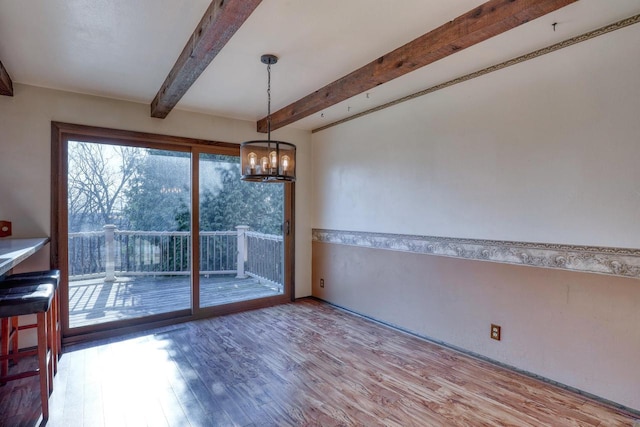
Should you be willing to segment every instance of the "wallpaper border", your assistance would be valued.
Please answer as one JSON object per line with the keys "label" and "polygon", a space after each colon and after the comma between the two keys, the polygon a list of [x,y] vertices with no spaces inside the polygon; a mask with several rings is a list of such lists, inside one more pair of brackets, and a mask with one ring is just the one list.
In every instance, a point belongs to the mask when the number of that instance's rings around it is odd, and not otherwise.
{"label": "wallpaper border", "polygon": [[555,244],[457,238],[335,230],[312,229],[312,241],[326,243],[398,251],[483,261],[602,274],[640,279],[640,249],[634,249]]}

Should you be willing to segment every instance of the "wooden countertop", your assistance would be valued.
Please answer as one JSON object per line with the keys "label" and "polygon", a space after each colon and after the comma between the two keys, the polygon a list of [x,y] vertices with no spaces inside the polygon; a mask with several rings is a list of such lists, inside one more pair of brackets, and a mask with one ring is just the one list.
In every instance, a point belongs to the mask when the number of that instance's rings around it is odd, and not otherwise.
{"label": "wooden countertop", "polygon": [[45,245],[49,240],[48,236],[43,238],[10,238],[0,239],[0,276],[5,274],[8,271],[33,254]]}

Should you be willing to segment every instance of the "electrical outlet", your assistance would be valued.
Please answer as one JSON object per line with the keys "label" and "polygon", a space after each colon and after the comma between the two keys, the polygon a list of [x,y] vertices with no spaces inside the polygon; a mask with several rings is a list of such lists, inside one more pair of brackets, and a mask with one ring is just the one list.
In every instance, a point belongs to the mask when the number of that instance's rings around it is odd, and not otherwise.
{"label": "electrical outlet", "polygon": [[11,236],[12,232],[12,223],[9,221],[0,220],[0,237],[6,237]]}
{"label": "electrical outlet", "polygon": [[492,339],[500,341],[501,339],[501,326],[493,324],[491,324],[491,332],[490,336]]}
{"label": "electrical outlet", "polygon": [[320,287],[323,288],[324,288],[325,284],[324,283],[324,279],[320,279]]}

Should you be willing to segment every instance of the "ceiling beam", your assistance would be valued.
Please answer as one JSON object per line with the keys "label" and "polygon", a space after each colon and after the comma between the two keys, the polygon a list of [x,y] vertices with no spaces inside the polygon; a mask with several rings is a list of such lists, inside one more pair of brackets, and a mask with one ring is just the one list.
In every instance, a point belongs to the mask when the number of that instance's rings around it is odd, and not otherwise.
{"label": "ceiling beam", "polygon": [[[354,96],[483,41],[572,3],[578,0],[490,0],[485,3],[449,22],[384,55],[343,77],[271,114],[271,131],[304,118]],[[257,131],[267,133],[267,117],[257,121]]]}
{"label": "ceiling beam", "polygon": [[0,61],[0,95],[13,96],[13,86],[12,81],[8,73]]}
{"label": "ceiling beam", "polygon": [[187,42],[184,48],[151,104],[151,117],[165,118],[201,74],[261,2],[261,0],[214,0],[207,9],[200,22]]}

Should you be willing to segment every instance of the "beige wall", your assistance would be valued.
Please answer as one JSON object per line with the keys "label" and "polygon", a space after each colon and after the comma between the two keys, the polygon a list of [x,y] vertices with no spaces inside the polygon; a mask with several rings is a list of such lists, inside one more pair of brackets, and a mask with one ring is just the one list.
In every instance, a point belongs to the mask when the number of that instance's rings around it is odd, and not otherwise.
{"label": "beige wall", "polygon": [[524,241],[568,243],[601,246],[640,248],[640,143],[640,55],[631,55],[626,47],[640,45],[640,25],[635,25],[506,69],[424,96],[317,133],[313,135],[314,228]]}
{"label": "beige wall", "polygon": [[[629,54],[629,46],[640,46],[640,25],[635,25],[313,134],[312,139],[314,228],[454,237],[640,248],[640,71],[640,55]],[[335,303],[604,397],[640,410],[639,371],[640,337],[636,331],[640,306],[640,280],[501,265],[363,249],[332,247],[314,243],[313,293]],[[502,323],[506,339],[497,344],[487,337],[490,322]],[[330,281],[322,293],[317,286],[320,276]]]}
{"label": "beige wall", "polygon": [[[255,123],[175,110],[165,120],[150,118],[149,105],[59,91],[16,84],[14,97],[0,96],[0,184],[0,218],[13,221],[13,237],[34,237],[50,235],[50,181],[51,121],[57,121],[120,129],[239,143],[245,140],[264,138],[255,132]],[[310,295],[311,242],[310,219],[310,139],[309,132],[293,129],[282,129],[274,133],[274,138],[288,141],[297,145],[298,180],[296,184],[296,297]],[[22,269],[47,267],[48,259],[45,251],[22,265]]]}

